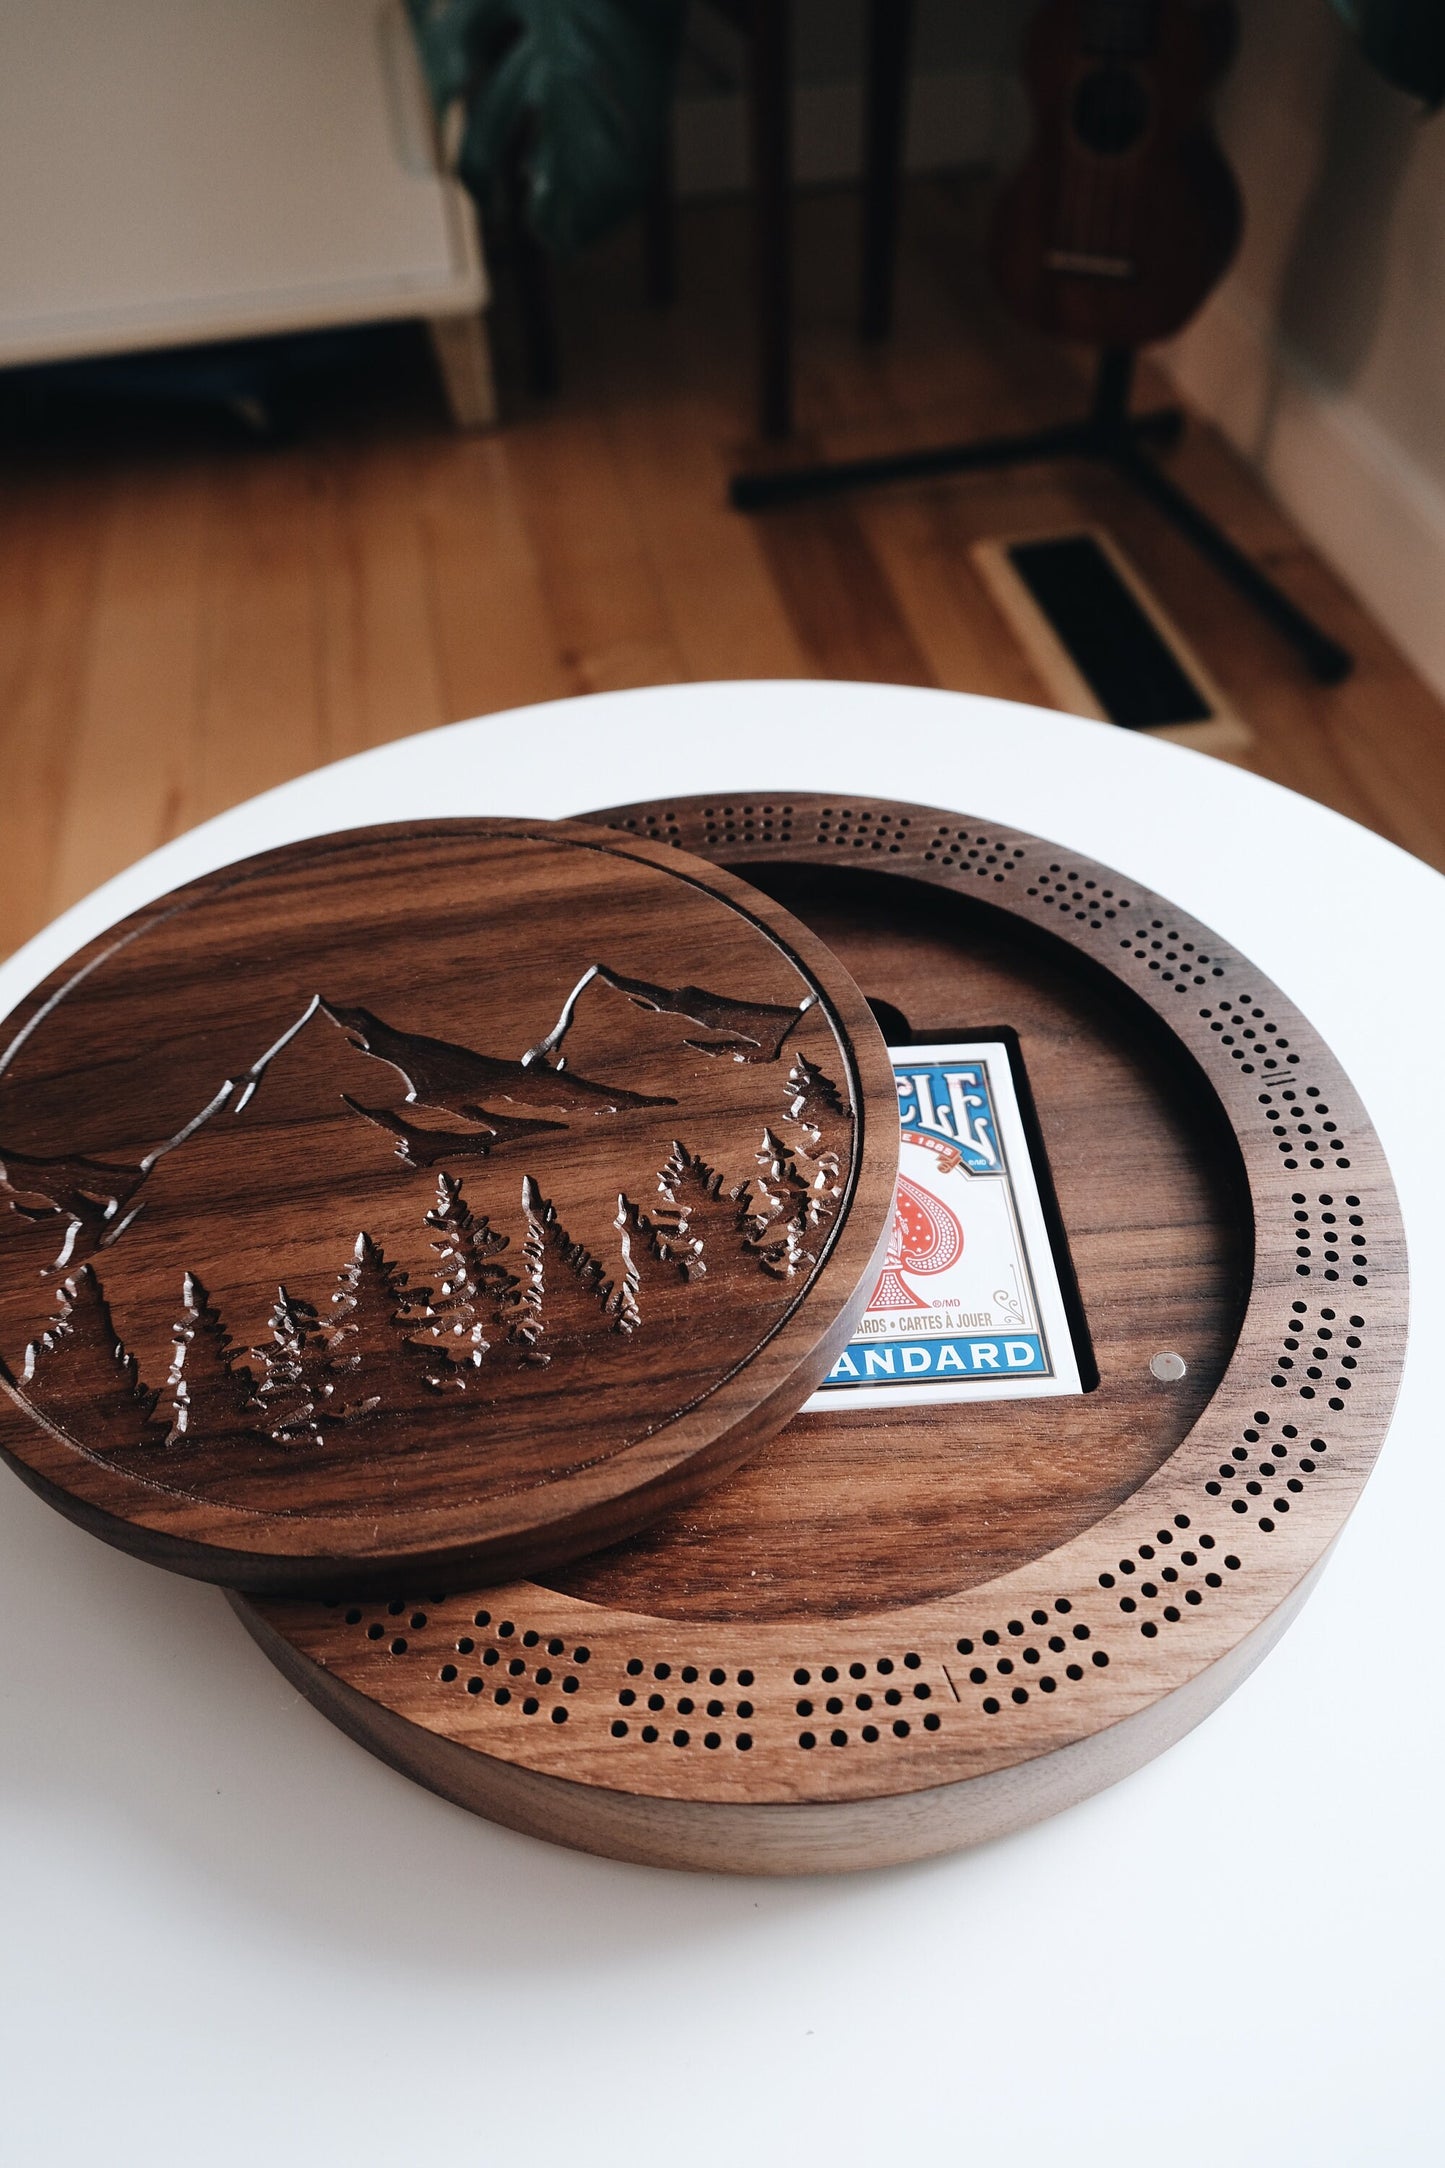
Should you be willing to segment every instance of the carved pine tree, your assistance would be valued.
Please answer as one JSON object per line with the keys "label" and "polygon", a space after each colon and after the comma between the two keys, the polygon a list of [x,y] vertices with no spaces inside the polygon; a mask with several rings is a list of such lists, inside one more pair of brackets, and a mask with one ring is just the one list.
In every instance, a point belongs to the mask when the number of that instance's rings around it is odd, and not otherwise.
{"label": "carved pine tree", "polygon": [[166,1445],[207,1444],[246,1428],[246,1412],[255,1405],[255,1384],[248,1371],[238,1368],[238,1356],[221,1318],[199,1277],[187,1272],[183,1284],[184,1315],[172,1327],[175,1351],[165,1390],[172,1411]]}
{"label": "carved pine tree", "polygon": [[603,1265],[581,1244],[574,1241],[535,1181],[527,1176],[522,1186],[527,1229],[522,1251],[527,1268],[515,1338],[535,1355],[551,1356],[562,1348],[581,1344],[607,1326],[612,1314],[613,1282],[605,1277]]}
{"label": "carved pine tree", "polygon": [[616,1224],[620,1237],[622,1270],[609,1302],[618,1332],[629,1335],[638,1328],[649,1305],[648,1288],[675,1287],[679,1281],[702,1276],[701,1238],[690,1232],[685,1208],[676,1200],[679,1186],[685,1183],[691,1163],[684,1145],[675,1142],[657,1180],[658,1199],[647,1210],[624,1193],[619,1195]]}
{"label": "carved pine tree", "polygon": [[727,1186],[723,1176],[679,1142],[675,1144],[659,1181],[664,1202],[677,1213],[676,1234],[664,1234],[665,1254],[676,1260],[688,1280],[696,1279],[717,1268],[720,1260],[736,1254],[740,1236],[749,1223],[750,1201],[747,1190]]}
{"label": "carved pine tree", "polygon": [[428,1386],[443,1392],[465,1390],[491,1349],[495,1360],[503,1359],[506,1345],[524,1342],[524,1323],[530,1312],[525,1299],[531,1267],[526,1255],[521,1281],[498,1260],[509,1245],[509,1238],[492,1228],[484,1215],[474,1216],[465,1200],[460,1180],[444,1173],[439,1177],[437,1206],[425,1216],[435,1233],[432,1245],[440,1261],[441,1278],[427,1306],[423,1328],[412,1336],[430,1358],[425,1374]]}
{"label": "carved pine tree", "polygon": [[787,1116],[805,1132],[808,1150],[814,1151],[835,1122],[847,1120],[849,1111],[841,1093],[824,1071],[805,1057],[798,1056],[790,1069],[787,1085]]}
{"label": "carved pine tree", "polygon": [[312,1304],[293,1296],[281,1285],[271,1317],[272,1341],[250,1351],[262,1374],[254,1398],[264,1429],[276,1442],[294,1448],[318,1441],[321,1421],[330,1416],[335,1387],[327,1335]]}
{"label": "carved pine tree", "polygon": [[135,1361],[119,1340],[98,1278],[87,1263],[61,1285],[57,1315],[39,1339],[27,1347],[21,1382],[28,1397],[64,1427],[80,1421],[88,1439],[99,1433],[106,1437],[106,1451],[154,1445],[157,1436],[149,1425],[158,1395],[142,1386]]}
{"label": "carved pine tree", "polygon": [[617,1332],[627,1336],[639,1329],[650,1306],[650,1290],[667,1286],[676,1287],[681,1280],[699,1275],[703,1268],[684,1231],[682,1217],[669,1204],[666,1219],[647,1215],[635,1201],[620,1193],[615,1224],[620,1236],[621,1271],[607,1303]]}
{"label": "carved pine tree", "polygon": [[659,1271],[668,1270],[651,1247],[646,1222],[635,1203],[623,1194],[619,1194],[616,1224],[620,1238],[621,1269],[608,1301],[616,1332],[628,1337],[641,1327],[644,1311],[638,1300],[644,1273],[652,1265]]}
{"label": "carved pine tree", "polygon": [[331,1419],[345,1423],[380,1409],[388,1410],[414,1403],[431,1361],[428,1353],[408,1337],[418,1312],[408,1292],[406,1274],[391,1264],[380,1247],[364,1232],[358,1235],[351,1261],[344,1267],[333,1295],[328,1346],[335,1387],[328,1411]]}
{"label": "carved pine tree", "polygon": [[757,1157],[762,1173],[755,1186],[750,1210],[751,1230],[746,1241],[766,1271],[777,1277],[787,1277],[817,1257],[818,1235],[835,1214],[840,1187],[836,1160],[830,1153],[815,1161],[766,1129]]}
{"label": "carved pine tree", "polygon": [[478,1226],[464,1199],[460,1180],[443,1173],[439,1179],[437,1205],[426,1213],[426,1224],[435,1231],[432,1246],[440,1262],[440,1278],[427,1306],[427,1323],[416,1339],[430,1357],[425,1381],[437,1391],[465,1391],[469,1373],[479,1367],[488,1345],[478,1308],[479,1284],[474,1272],[473,1236]]}

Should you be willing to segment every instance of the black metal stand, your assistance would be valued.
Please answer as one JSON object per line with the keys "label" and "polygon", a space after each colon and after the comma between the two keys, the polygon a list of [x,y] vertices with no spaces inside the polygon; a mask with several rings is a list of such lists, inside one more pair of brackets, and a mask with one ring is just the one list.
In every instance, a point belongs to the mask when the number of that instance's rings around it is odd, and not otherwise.
{"label": "black metal stand", "polygon": [[864,187],[860,335],[870,342],[888,338],[892,328],[910,62],[915,29],[915,0],[872,0],[866,18]]}
{"label": "black metal stand", "polygon": [[1031,432],[866,459],[737,475],[729,487],[735,509],[753,511],[883,483],[997,469],[1067,457],[1095,458],[1111,466],[1147,498],[1300,654],[1313,676],[1325,685],[1342,682],[1353,670],[1353,657],[1309,618],[1146,456],[1145,445],[1167,446],[1179,440],[1185,418],[1175,407],[1132,416],[1128,410],[1135,363],[1132,351],[1110,350],[1101,356],[1091,410],[1080,419]]}

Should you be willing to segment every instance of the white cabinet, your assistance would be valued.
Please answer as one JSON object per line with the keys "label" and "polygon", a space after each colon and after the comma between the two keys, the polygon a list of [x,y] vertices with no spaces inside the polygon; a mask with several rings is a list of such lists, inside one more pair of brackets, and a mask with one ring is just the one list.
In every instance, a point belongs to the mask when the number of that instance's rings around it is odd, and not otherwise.
{"label": "white cabinet", "polygon": [[488,294],[471,204],[457,184],[438,171],[428,102],[401,0],[33,0],[0,0],[0,365],[393,317],[430,319],[459,419],[486,420],[490,379],[480,319]]}

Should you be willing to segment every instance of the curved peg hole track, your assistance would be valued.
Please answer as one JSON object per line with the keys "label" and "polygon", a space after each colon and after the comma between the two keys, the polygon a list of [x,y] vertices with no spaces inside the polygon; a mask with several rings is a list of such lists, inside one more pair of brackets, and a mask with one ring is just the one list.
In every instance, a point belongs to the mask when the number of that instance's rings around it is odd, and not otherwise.
{"label": "curved peg hole track", "polygon": [[[1098,1389],[1082,1397],[881,1416],[866,1411],[797,1418],[746,1470],[647,1534],[538,1583],[490,1594],[256,1607],[270,1650],[328,1707],[327,1675],[358,1691],[333,1713],[365,1737],[360,1708],[381,1704],[489,1766],[501,1761],[647,1800],[892,1802],[1018,1764],[1041,1770],[1054,1749],[1102,1734],[1215,1668],[1223,1696],[1240,1653],[1319,1563],[1359,1492],[1385,1431],[1402,1362],[1406,1280],[1399,1211],[1379,1147],[1348,1081],[1303,1017],[1220,939],[1119,875],[1036,839],[920,808],[799,797],[625,807],[604,817],[628,831],[717,860],[772,894],[828,941],[861,986],[931,1037],[1017,1029],[1099,1364]],[[1148,1368],[1160,1348],[1185,1357],[1185,1377],[1161,1382]],[[491,1811],[486,1782],[442,1784]],[[423,1751],[403,1758],[436,1782]]]}
{"label": "curved peg hole track", "polygon": [[[555,1585],[592,1602],[674,1618],[798,1618],[871,1613],[973,1587],[1051,1551],[1130,1496],[1181,1442],[1216,1387],[1233,1346],[1249,1276],[1249,1231],[1238,1210],[1238,1154],[1230,1131],[1148,1008],[1117,993],[1105,1001],[1065,946],[1047,937],[1022,945],[1011,922],[976,901],[849,865],[802,869],[748,866],[747,874],[825,938],[866,993],[884,995],[927,1037],[961,1037],[1003,1022],[1018,1030],[1100,1371],[1099,1387],[1083,1397],[922,1409],[824,1412],[795,1419],[742,1474],[608,1554],[578,1561]],[[1188,1377],[1164,1393],[1147,1366],[1161,1345],[1186,1352]],[[857,834],[837,816],[844,844],[896,834],[876,823]],[[978,838],[978,867],[1013,863]]]}

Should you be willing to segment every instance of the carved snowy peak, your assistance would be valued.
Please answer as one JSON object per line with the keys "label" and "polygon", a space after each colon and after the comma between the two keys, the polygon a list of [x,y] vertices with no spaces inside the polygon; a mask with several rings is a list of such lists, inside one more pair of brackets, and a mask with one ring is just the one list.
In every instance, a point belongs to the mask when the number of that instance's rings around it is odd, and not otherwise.
{"label": "carved snowy peak", "polygon": [[519,1138],[566,1127],[568,1123],[502,1113],[485,1104],[489,1100],[547,1109],[562,1116],[595,1115],[673,1103],[575,1075],[529,1055],[516,1060],[480,1053],[462,1044],[399,1029],[365,1008],[333,1004],[318,994],[246,1070],[225,1080],[198,1113],[135,1164],[79,1156],[42,1157],[0,1145],[0,1195],[14,1212],[33,1221],[57,1220],[63,1232],[50,1272],[61,1272],[113,1245],[145,1204],[140,1194],[156,1166],[218,1116],[241,1117],[255,1099],[271,1067],[317,1017],[344,1034],[351,1047],[397,1072],[406,1087],[403,1103],[447,1112],[478,1126],[467,1132],[434,1130],[412,1123],[398,1108],[365,1105],[344,1091],[338,1095],[352,1111],[397,1137],[397,1158],[410,1167],[431,1167],[442,1157],[476,1157]]}
{"label": "carved snowy peak", "polygon": [[693,985],[670,988],[619,973],[606,965],[594,962],[578,981],[552,1030],[522,1059],[529,1065],[556,1055],[575,1019],[578,1000],[594,982],[611,986],[638,1006],[658,1013],[678,1015],[702,1027],[712,1036],[707,1040],[689,1036],[683,1042],[695,1051],[751,1064],[779,1060],[785,1041],[816,1000],[811,994],[795,1006],[753,1003],[718,995]]}
{"label": "carved snowy peak", "polygon": [[[576,1018],[579,997],[595,982],[611,986],[639,1007],[684,1018],[709,1035],[683,1040],[693,1050],[746,1063],[776,1060],[813,997],[795,1007],[738,1001],[694,986],[667,988],[593,963],[577,982],[552,1030],[518,1059],[482,1053],[466,1045],[399,1028],[362,1006],[335,1003],[318,994],[244,1073],[224,1080],[215,1094],[181,1129],[132,1166],[77,1155],[47,1159],[0,1147],[0,1194],[14,1211],[34,1221],[57,1219],[64,1231],[50,1271],[62,1271],[114,1244],[144,1204],[139,1195],[154,1167],[218,1115],[241,1116],[252,1102],[272,1064],[318,1016],[344,1033],[351,1047],[393,1069],[405,1085],[403,1105],[434,1109],[477,1126],[466,1131],[427,1128],[391,1105],[366,1105],[345,1092],[339,1095],[353,1112],[397,1138],[397,1159],[412,1169],[433,1167],[443,1160],[483,1156],[505,1143],[567,1125],[566,1117],[595,1116],[674,1103],[572,1073],[559,1050]],[[562,1122],[501,1112],[492,1101],[564,1117]]]}
{"label": "carved snowy peak", "polygon": [[[684,1035],[683,1044],[697,1052],[742,1063],[777,1062],[791,1033],[813,1004],[813,995],[794,1006],[741,1001],[690,985],[672,989],[593,962],[578,980],[551,1031],[515,1060],[396,1026],[364,1006],[335,1003],[319,993],[245,1071],[227,1079],[192,1118],[133,1165],[84,1156],[42,1157],[0,1147],[0,1195],[14,1212],[33,1221],[57,1221],[60,1243],[48,1272],[63,1272],[113,1245],[145,1205],[141,1192],[156,1166],[218,1116],[239,1117],[252,1105],[271,1067],[317,1018],[344,1034],[350,1047],[395,1072],[405,1087],[401,1105],[367,1104],[343,1090],[337,1095],[357,1116],[394,1136],[399,1163],[415,1170],[487,1155],[503,1145],[568,1127],[571,1120],[673,1105],[674,1100],[591,1079],[568,1068],[562,1047],[590,985],[610,986],[636,1006],[696,1024],[706,1036]],[[436,1111],[473,1126],[458,1130],[428,1126],[403,1111],[410,1107]]]}
{"label": "carved snowy peak", "polygon": [[129,1208],[151,1169],[146,1162],[126,1167],[81,1157],[47,1159],[16,1152],[0,1144],[0,1195],[7,1199],[11,1212],[35,1222],[59,1218],[67,1230],[51,1270],[62,1270],[73,1260],[83,1259],[116,1238],[134,1214]]}
{"label": "carved snowy peak", "polygon": [[462,1045],[395,1028],[363,1007],[339,1007],[323,1001],[320,1010],[345,1031],[353,1046],[393,1067],[404,1078],[407,1102],[447,1111],[484,1124],[493,1120],[485,1102],[494,1098],[569,1114],[611,1113],[623,1108],[668,1105],[672,1101],[589,1080],[526,1054],[518,1061],[479,1053]]}
{"label": "carved snowy peak", "polygon": [[354,1112],[396,1138],[396,1158],[408,1167],[421,1170],[487,1155],[500,1145],[524,1137],[566,1132],[566,1122],[519,1118],[488,1111],[484,1127],[465,1131],[430,1128],[408,1119],[399,1109],[365,1105],[345,1092],[340,1096]]}

